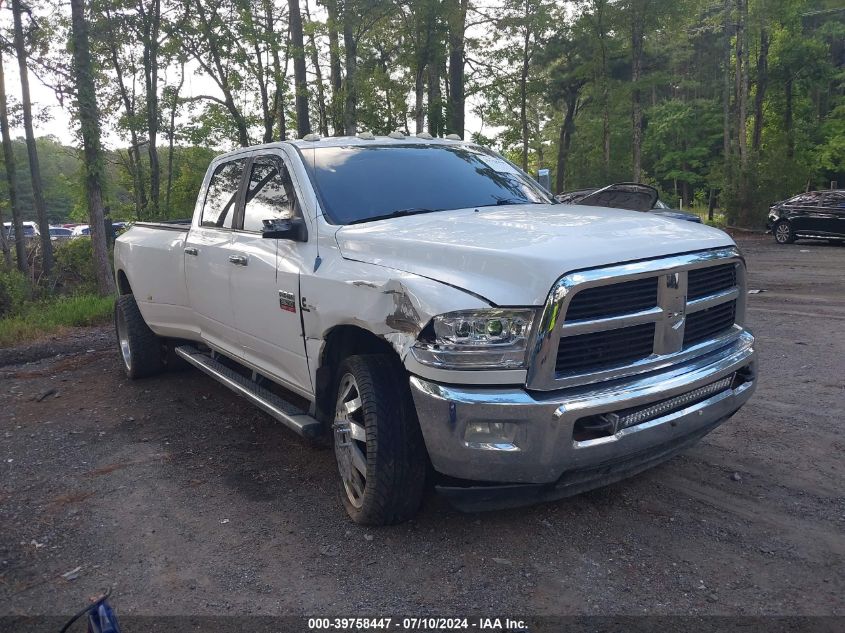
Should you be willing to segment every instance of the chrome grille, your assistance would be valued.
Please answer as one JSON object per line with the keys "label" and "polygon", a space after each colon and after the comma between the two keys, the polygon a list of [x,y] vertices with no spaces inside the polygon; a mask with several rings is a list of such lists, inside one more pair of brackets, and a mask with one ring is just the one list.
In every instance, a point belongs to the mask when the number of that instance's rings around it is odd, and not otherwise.
{"label": "chrome grille", "polygon": [[625,282],[608,286],[599,286],[586,289],[576,294],[570,303],[565,317],[566,321],[600,318],[625,314],[647,309],[657,306],[658,279],[654,277]]}
{"label": "chrome grille", "polygon": [[720,249],[583,271],[563,276],[552,290],[541,318],[537,338],[529,362],[527,386],[532,389],[547,390],[627,376],[668,366],[724,346],[740,335],[745,306],[745,270],[736,248]]}
{"label": "chrome grille", "polygon": [[718,292],[727,290],[736,286],[736,264],[724,264],[722,265],[690,270],[688,273],[688,286],[687,299],[691,300],[707,296]]}
{"label": "chrome grille", "polygon": [[640,359],[651,354],[653,347],[655,323],[648,323],[630,327],[569,337],[563,340],[558,350],[556,369],[557,373],[577,373],[598,368],[610,367]]}
{"label": "chrome grille", "polygon": [[683,342],[684,347],[689,347],[713,337],[731,328],[735,323],[736,301],[729,301],[691,314],[686,317]]}

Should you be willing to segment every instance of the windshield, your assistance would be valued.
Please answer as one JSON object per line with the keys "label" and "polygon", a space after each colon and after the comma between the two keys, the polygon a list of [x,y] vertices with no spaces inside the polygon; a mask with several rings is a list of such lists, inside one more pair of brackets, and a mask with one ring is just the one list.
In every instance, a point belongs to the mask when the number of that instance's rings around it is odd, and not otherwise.
{"label": "windshield", "polygon": [[547,204],[553,201],[529,176],[498,155],[481,148],[462,145],[414,145],[319,147],[303,151],[313,183],[329,220],[337,224],[350,224],[394,216],[455,209],[513,204]]}

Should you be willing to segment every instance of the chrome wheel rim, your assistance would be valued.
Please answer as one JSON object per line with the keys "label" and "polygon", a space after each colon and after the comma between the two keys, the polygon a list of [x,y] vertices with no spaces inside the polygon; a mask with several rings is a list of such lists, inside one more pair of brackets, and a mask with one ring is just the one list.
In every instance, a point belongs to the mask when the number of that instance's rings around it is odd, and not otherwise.
{"label": "chrome wheel rim", "polygon": [[333,428],[335,453],[344,489],[350,503],[356,508],[363,506],[363,500],[366,483],[366,435],[362,403],[357,382],[351,374],[345,374],[340,381]]}
{"label": "chrome wheel rim", "polygon": [[117,320],[117,331],[120,350],[123,361],[127,370],[131,369],[131,350],[127,330],[125,319],[122,313],[118,311]]}
{"label": "chrome wheel rim", "polygon": [[788,225],[783,223],[776,227],[776,235],[777,241],[781,243],[785,243],[789,238],[790,233],[790,229]]}

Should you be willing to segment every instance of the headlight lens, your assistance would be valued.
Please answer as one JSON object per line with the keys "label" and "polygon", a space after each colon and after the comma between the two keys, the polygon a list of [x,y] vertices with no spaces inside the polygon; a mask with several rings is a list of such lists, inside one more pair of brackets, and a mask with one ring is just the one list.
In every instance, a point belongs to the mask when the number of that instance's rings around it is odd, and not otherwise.
{"label": "headlight lens", "polygon": [[414,356],[420,363],[447,369],[509,369],[525,367],[527,346],[535,315],[535,309],[489,309],[485,310],[452,312],[435,317],[423,331],[413,349]]}

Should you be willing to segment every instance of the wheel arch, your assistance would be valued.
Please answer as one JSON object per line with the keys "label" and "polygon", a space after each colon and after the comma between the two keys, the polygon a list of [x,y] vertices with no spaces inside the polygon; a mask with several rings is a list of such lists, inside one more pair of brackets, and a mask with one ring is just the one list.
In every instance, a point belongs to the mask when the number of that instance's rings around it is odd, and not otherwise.
{"label": "wheel arch", "polygon": [[358,325],[340,324],[331,328],[324,334],[322,347],[316,372],[316,400],[317,418],[325,422],[333,415],[332,389],[338,367],[345,358],[353,355],[376,354],[391,356],[395,359],[398,367],[402,367],[400,356],[392,345],[382,337]]}
{"label": "wheel arch", "polygon": [[129,295],[133,294],[133,292],[127,276],[125,272],[121,269],[117,271],[116,279],[116,283],[119,295]]}

